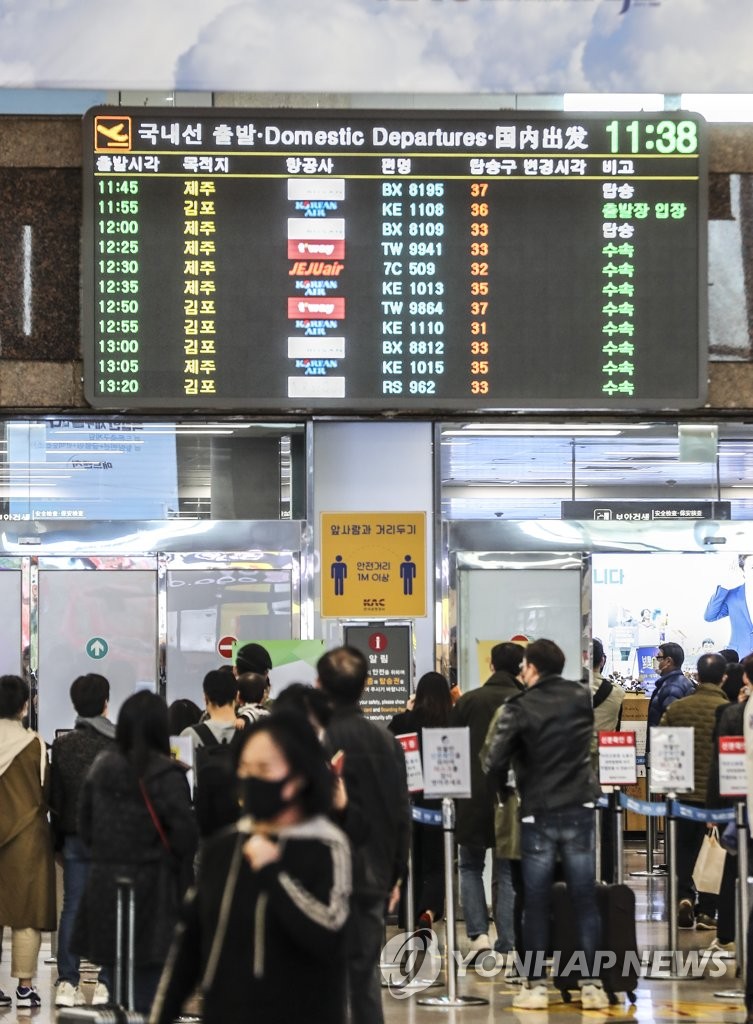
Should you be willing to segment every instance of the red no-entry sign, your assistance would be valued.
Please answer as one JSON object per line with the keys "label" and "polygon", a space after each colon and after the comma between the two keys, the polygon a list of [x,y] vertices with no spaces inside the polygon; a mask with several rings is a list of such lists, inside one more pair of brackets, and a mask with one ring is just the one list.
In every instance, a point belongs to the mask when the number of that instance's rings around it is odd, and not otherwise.
{"label": "red no-entry sign", "polygon": [[237,642],[237,638],[233,636],[225,636],[220,639],[217,645],[217,649],[220,656],[228,660],[232,660],[233,654],[233,647]]}

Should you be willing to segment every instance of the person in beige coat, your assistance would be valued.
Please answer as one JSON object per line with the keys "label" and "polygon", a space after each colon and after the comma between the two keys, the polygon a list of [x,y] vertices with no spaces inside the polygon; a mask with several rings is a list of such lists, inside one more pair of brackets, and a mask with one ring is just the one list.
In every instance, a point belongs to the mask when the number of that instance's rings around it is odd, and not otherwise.
{"label": "person in beige coat", "polygon": [[[16,1005],[21,1008],[35,1008],[41,1005],[40,997],[33,985],[42,932],[56,930],[56,916],[54,863],[51,831],[47,820],[49,777],[46,749],[41,736],[23,727],[22,720],[28,708],[29,690],[27,683],[17,675],[0,676],[0,927],[10,928],[12,933],[12,952],[11,975],[17,978]],[[10,1005],[10,998],[5,995],[0,1005]]]}

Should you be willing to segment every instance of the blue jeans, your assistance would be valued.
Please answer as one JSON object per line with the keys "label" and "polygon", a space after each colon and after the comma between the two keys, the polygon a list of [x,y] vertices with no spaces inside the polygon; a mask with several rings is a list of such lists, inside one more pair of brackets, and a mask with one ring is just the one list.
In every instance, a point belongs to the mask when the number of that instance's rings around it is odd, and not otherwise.
{"label": "blue jeans", "polygon": [[595,954],[601,940],[601,926],[595,896],[594,811],[580,805],[535,815],[534,822],[523,820],[521,827],[521,845],[524,892],[523,930],[526,953],[531,959],[523,965],[523,974],[535,981],[541,979],[545,973],[543,963],[549,943],[549,927],[552,888],[557,855],[561,860],[574,914],[574,923],[578,930],[580,946],[587,965],[586,979],[592,977]]}
{"label": "blue jeans", "polygon": [[[488,932],[488,910],[483,881],[486,848],[460,845],[458,850],[460,885],[460,898],[465,920],[466,932],[471,940]],[[494,919],[497,930],[497,938],[494,944],[495,950],[505,953],[514,948],[513,916],[514,894],[511,878],[509,861],[493,857],[493,877],[492,884],[494,907]]]}
{"label": "blue jeans", "polygon": [[[70,835],[64,839],[63,850],[63,903],[58,932],[57,960],[58,982],[67,981],[75,987],[80,983],[80,957],[70,950],[70,943],[77,911],[85,890],[89,869],[89,857],[88,850],[78,836]],[[110,989],[111,979],[108,970],[102,969],[98,979]]]}
{"label": "blue jeans", "polygon": [[70,942],[77,911],[85,890],[89,868],[89,856],[86,848],[78,836],[70,835],[65,838],[63,846],[63,902],[58,935],[57,959],[58,981],[67,981],[75,987],[79,984],[79,968],[80,958],[70,950]]}

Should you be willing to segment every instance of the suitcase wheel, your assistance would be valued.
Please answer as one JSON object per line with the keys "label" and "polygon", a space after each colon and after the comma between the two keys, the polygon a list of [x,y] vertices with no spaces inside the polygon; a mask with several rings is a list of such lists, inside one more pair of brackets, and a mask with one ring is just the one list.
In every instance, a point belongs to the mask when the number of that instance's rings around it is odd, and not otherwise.
{"label": "suitcase wheel", "polygon": [[570,991],[564,988],[561,993],[562,997],[564,1003],[568,1004],[571,1002],[572,998]]}
{"label": "suitcase wheel", "polygon": [[607,991],[607,995],[609,1000],[610,1005],[616,1005],[619,1001],[617,995],[612,991]]}
{"label": "suitcase wheel", "polygon": [[627,993],[628,998],[631,1004],[635,1004],[637,999],[637,995],[635,991],[631,991]]}

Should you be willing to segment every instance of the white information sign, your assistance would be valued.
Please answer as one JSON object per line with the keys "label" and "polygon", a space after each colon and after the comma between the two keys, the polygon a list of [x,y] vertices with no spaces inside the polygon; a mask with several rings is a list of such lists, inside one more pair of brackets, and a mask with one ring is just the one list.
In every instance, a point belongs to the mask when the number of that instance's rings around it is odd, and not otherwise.
{"label": "white information sign", "polygon": [[650,732],[651,766],[650,785],[650,793],[675,794],[692,792],[694,788],[694,729],[690,727],[651,727]]}
{"label": "white information sign", "polygon": [[194,774],[193,769],[194,754],[192,741],[190,736],[182,736],[179,735],[170,737],[170,749],[172,757],[189,769],[186,774],[186,777],[191,791],[193,791]]}
{"label": "white information sign", "polygon": [[405,758],[408,788],[409,792],[413,793],[423,791],[424,784],[421,757],[418,739],[418,734],[414,733],[402,734],[395,736],[403,750]]}
{"label": "white information sign", "polygon": [[620,731],[633,732],[635,736],[636,750],[637,772],[638,778],[646,777],[646,755],[648,723],[644,720],[638,720],[634,721],[623,721],[620,726]]}
{"label": "white information sign", "polygon": [[468,726],[458,728],[434,728],[422,730],[423,748],[424,792],[426,797],[437,798],[466,798],[471,796],[470,743]]}
{"label": "white information sign", "polygon": [[721,736],[718,741],[719,747],[719,791],[721,796],[734,797],[747,796],[746,749],[744,736]]}
{"label": "white information sign", "polygon": [[636,732],[628,731],[599,731],[598,736],[599,774],[599,784],[612,786],[631,785],[637,783]]}

